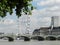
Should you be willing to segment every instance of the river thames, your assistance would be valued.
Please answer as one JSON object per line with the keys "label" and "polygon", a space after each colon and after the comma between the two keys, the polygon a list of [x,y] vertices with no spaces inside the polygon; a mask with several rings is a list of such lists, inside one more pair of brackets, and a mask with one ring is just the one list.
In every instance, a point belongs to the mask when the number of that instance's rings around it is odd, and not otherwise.
{"label": "river thames", "polygon": [[0,45],[60,45],[60,41],[38,41],[34,40],[28,41],[18,40],[14,40],[14,42],[8,42],[8,40],[0,40]]}

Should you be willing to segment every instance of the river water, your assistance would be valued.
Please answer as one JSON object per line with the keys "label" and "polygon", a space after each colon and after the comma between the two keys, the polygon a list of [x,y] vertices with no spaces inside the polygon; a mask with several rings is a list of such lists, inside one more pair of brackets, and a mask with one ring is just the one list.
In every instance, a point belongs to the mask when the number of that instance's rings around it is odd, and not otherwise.
{"label": "river water", "polygon": [[35,41],[33,40],[29,41],[17,40],[13,41],[15,42],[9,42],[6,40],[0,40],[0,45],[60,45],[60,41]]}

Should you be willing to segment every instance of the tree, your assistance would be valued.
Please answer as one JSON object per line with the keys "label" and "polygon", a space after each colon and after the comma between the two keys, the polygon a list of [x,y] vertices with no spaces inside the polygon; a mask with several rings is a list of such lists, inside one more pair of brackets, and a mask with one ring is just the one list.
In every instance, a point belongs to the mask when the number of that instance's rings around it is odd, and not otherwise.
{"label": "tree", "polygon": [[0,0],[0,17],[3,17],[1,18],[5,17],[7,12],[9,12],[10,16],[13,12],[13,8],[14,10],[15,8],[16,14],[18,17],[19,18],[22,14],[20,13],[24,12],[25,14],[29,13],[27,14],[31,14],[31,10],[33,10],[33,7],[31,3],[29,3],[33,0]]}

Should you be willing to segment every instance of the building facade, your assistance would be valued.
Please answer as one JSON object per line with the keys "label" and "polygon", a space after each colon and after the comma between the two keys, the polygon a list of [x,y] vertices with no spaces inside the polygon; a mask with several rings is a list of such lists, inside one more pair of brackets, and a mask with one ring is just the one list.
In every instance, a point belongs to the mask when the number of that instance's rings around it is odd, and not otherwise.
{"label": "building facade", "polygon": [[60,17],[58,16],[54,16],[52,17],[51,18],[51,25],[48,27],[42,27],[39,29],[34,30],[33,35],[60,35]]}

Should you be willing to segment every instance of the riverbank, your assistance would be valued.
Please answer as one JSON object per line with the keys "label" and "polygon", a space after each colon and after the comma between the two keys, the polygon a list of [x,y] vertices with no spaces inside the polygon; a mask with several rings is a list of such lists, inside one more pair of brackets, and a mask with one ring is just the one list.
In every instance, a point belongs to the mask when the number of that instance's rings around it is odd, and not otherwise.
{"label": "riverbank", "polygon": [[16,40],[13,42],[9,42],[6,40],[0,40],[0,45],[60,45],[60,41],[55,40],[57,41],[38,41],[34,40],[28,41],[27,42],[22,40]]}

